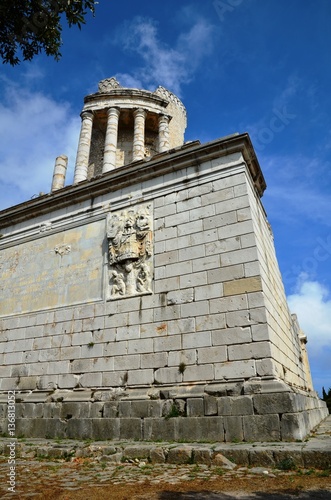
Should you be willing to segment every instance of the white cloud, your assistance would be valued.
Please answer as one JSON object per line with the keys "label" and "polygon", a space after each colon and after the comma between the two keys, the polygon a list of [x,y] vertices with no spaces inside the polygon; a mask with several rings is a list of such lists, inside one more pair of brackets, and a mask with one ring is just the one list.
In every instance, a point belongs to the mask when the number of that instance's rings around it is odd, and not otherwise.
{"label": "white cloud", "polygon": [[189,83],[206,56],[211,54],[213,47],[213,41],[214,27],[203,19],[198,19],[188,32],[179,35],[171,47],[164,43],[159,38],[156,25],[152,20],[138,17],[129,23],[125,23],[115,41],[129,52],[137,54],[143,60],[143,65],[134,70],[132,75],[119,73],[116,75],[122,85],[135,86],[153,89],[160,84],[180,95],[182,85]]}
{"label": "white cloud", "polygon": [[298,284],[296,292],[288,297],[288,302],[291,312],[297,314],[300,326],[307,336],[308,340],[307,348],[314,382],[316,390],[321,391],[321,386],[328,388],[331,384],[331,369],[330,365],[331,345],[331,298],[330,291],[324,286],[316,281],[312,281],[303,273],[299,278]]}
{"label": "white cloud", "polygon": [[31,91],[28,86],[24,87],[6,81],[3,101],[0,105],[0,134],[1,138],[0,151],[0,188],[1,192],[0,209],[28,200],[40,192],[49,192],[51,184],[55,158],[61,154],[66,154],[69,158],[68,179],[72,174],[73,164],[77,146],[80,123],[79,117],[73,117],[70,107],[67,103],[59,103],[43,93]]}
{"label": "white cloud", "polygon": [[[321,223],[326,226],[331,226],[330,214],[330,196],[327,187],[327,175],[330,168],[330,162],[314,157],[308,157],[301,155],[275,156],[263,155],[259,155],[261,164],[267,181],[268,189],[266,195],[269,207],[272,207],[273,216],[277,217],[283,221],[286,219],[294,223],[299,218],[302,220],[310,220],[316,223]],[[320,184],[320,177],[325,174],[325,184]],[[318,177],[315,175],[318,171]]]}

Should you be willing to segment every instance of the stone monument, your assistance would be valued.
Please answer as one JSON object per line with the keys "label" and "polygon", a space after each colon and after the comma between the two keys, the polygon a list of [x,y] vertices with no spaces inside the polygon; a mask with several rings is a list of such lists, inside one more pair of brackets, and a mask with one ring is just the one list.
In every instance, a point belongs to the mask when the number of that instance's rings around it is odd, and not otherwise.
{"label": "stone monument", "polygon": [[186,113],[184,105],[174,94],[161,86],[154,92],[122,87],[114,77],[99,83],[98,92],[85,97],[73,184],[65,186],[67,158],[61,155],[56,159],[51,192],[0,212],[1,309],[0,314],[1,432],[6,432],[7,391],[16,391],[16,436],[56,438],[206,441],[272,441],[301,439],[327,415],[326,407],[313,390],[305,344],[306,340],[296,317],[289,312],[274,249],[272,232],[261,202],[266,184],[248,134],[234,134],[202,145],[199,141],[184,143]]}

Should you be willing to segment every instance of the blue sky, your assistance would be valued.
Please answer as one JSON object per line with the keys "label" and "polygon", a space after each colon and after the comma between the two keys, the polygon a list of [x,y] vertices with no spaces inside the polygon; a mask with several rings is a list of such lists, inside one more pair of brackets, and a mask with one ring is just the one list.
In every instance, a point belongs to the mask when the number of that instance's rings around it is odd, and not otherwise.
{"label": "blue sky", "polygon": [[63,30],[62,58],[59,63],[42,55],[17,67],[0,66],[0,210],[29,199],[40,192],[49,192],[55,157],[61,154],[69,155],[68,183],[71,183],[80,126],[79,114],[82,108],[84,95],[96,92],[98,80],[116,75],[122,85],[152,89],[162,84],[181,97],[188,110],[187,140],[209,141],[234,132],[250,132],[268,186],[263,202],[274,233],[277,253],[291,310],[297,314],[302,328],[308,336],[308,349],[315,388],[320,392],[323,385],[327,390],[331,385],[331,126],[331,29],[331,2],[327,0],[194,0],[156,2],[151,0],[118,2],[100,0],[94,17],[90,16],[81,31],[75,28]]}

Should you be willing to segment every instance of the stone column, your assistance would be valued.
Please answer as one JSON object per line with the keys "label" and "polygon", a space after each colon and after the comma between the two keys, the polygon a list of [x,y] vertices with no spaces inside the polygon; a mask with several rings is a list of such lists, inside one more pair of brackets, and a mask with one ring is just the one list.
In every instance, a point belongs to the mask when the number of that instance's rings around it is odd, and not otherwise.
{"label": "stone column", "polygon": [[134,128],[133,151],[133,161],[138,161],[144,159],[145,155],[145,125],[146,111],[141,108],[136,109],[133,114],[134,116]]}
{"label": "stone column", "polygon": [[89,111],[83,111],[81,115],[82,121],[81,129],[76,160],[75,170],[74,175],[74,184],[82,181],[87,179],[88,164],[89,158],[91,141],[92,133],[93,117],[93,113]]}
{"label": "stone column", "polygon": [[68,161],[68,157],[64,155],[60,155],[62,156],[57,157],[55,163],[53,175],[52,185],[51,188],[51,192],[53,192],[64,187],[67,167]]}
{"label": "stone column", "polygon": [[169,138],[169,116],[165,115],[160,115],[159,120],[159,153],[165,152],[166,151],[170,149]]}
{"label": "stone column", "polygon": [[118,132],[118,126],[120,113],[120,109],[114,107],[108,109],[107,116],[107,126],[104,151],[103,168],[102,172],[104,173],[115,169],[116,165],[116,155]]}

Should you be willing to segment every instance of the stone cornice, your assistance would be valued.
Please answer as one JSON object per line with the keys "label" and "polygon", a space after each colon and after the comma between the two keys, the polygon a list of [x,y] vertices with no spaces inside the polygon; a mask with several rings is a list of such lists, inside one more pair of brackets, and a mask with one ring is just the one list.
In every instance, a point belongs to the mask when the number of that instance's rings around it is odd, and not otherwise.
{"label": "stone cornice", "polygon": [[244,133],[225,137],[201,145],[199,141],[188,143],[183,146],[155,156],[149,161],[142,160],[116,169],[94,178],[89,181],[87,180],[75,185],[70,185],[54,192],[20,204],[4,210],[0,212],[0,229],[22,222],[51,212],[59,208],[63,208],[90,199],[94,199],[98,196],[132,185],[136,179],[142,182],[175,171],[192,166],[199,172],[199,165],[204,162],[235,153],[241,153],[247,165],[257,192],[261,198],[266,187],[265,181],[252,144],[248,134]]}
{"label": "stone cornice", "polygon": [[152,92],[143,90],[133,89],[116,88],[108,92],[100,92],[88,95],[84,99],[84,104],[91,103],[97,103],[101,101],[119,101],[123,102],[138,98],[142,99],[146,99],[148,103],[152,102],[160,107],[165,108],[169,105],[169,101],[164,98],[159,96]]}

